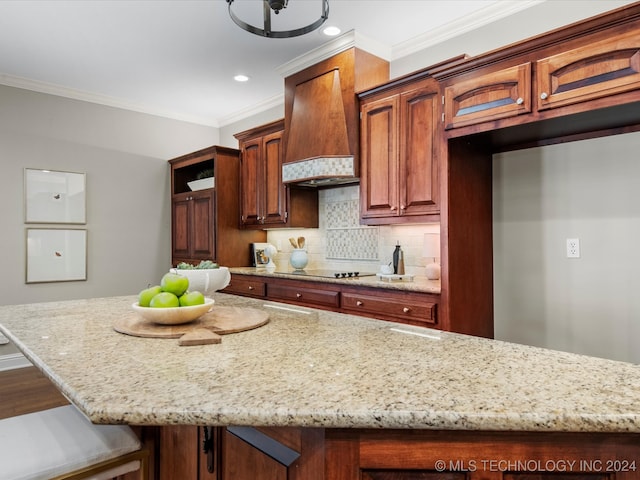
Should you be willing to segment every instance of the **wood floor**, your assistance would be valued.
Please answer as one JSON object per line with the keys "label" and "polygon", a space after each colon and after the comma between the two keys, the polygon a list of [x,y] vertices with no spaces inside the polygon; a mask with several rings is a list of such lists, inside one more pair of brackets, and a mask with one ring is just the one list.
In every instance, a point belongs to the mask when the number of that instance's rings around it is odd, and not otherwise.
{"label": "wood floor", "polygon": [[41,372],[34,367],[25,367],[0,372],[0,419],[69,404],[66,399]]}

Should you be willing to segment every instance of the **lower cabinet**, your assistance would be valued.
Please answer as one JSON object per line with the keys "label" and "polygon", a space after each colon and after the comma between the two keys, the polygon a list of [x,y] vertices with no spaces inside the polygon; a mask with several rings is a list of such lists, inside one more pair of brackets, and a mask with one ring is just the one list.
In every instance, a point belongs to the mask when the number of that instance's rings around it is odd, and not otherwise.
{"label": "lower cabinet", "polygon": [[441,328],[438,321],[438,311],[439,295],[399,290],[359,286],[353,286],[334,283],[280,278],[232,274],[231,282],[222,292],[227,293],[264,299],[367,317],[433,328]]}
{"label": "lower cabinet", "polygon": [[305,306],[323,308],[334,310],[340,308],[340,290],[335,286],[314,285],[307,282],[301,282],[281,280],[275,282],[270,282],[267,286],[267,299],[292,303]]}
{"label": "lower cabinet", "polygon": [[215,432],[213,448],[216,453],[213,472],[207,470],[207,456],[202,450],[204,428],[192,426],[160,426],[159,455],[156,479],[205,480],[491,480],[637,480],[640,457],[640,434],[536,432],[501,432],[426,430],[338,429],[288,427],[217,427],[209,430]]}
{"label": "lower cabinet", "polygon": [[158,427],[158,437],[157,442],[158,454],[156,479],[161,480],[219,480],[220,471],[219,467],[220,461],[218,451],[220,443],[220,428],[212,427],[186,426],[179,425]]}
{"label": "lower cabinet", "polygon": [[341,293],[341,306],[343,312],[364,316],[433,328],[437,326],[437,311],[438,295],[399,291],[385,291],[385,295],[380,295],[380,292],[373,289],[362,289],[345,287]]}
{"label": "lower cabinet", "polygon": [[402,430],[347,430],[325,429],[325,478],[345,480],[626,480],[637,479],[640,457],[640,434],[628,434],[539,432],[509,432]]}

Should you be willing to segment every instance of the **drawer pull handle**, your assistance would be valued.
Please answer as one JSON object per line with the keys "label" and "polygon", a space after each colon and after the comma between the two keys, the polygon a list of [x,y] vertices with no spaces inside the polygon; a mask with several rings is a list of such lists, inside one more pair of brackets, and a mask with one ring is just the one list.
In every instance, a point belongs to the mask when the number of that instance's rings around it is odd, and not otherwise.
{"label": "drawer pull handle", "polygon": [[249,286],[248,288],[250,291],[254,289],[254,287],[253,286]]}
{"label": "drawer pull handle", "polygon": [[302,294],[300,293],[296,293],[296,297],[299,298],[303,297],[302,296]]}
{"label": "drawer pull handle", "polygon": [[409,307],[404,307],[403,310],[404,313],[408,313],[412,311],[411,310]]}
{"label": "drawer pull handle", "polygon": [[356,305],[359,306],[363,306],[363,302],[359,300],[357,302],[356,300]]}

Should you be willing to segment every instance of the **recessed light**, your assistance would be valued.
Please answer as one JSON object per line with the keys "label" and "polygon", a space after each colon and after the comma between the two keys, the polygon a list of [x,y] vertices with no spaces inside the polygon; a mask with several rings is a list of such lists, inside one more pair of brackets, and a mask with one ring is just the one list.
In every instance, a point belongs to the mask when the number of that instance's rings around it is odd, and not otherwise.
{"label": "recessed light", "polygon": [[335,26],[329,26],[323,29],[323,33],[328,36],[335,36],[341,33],[341,29]]}
{"label": "recessed light", "polygon": [[235,81],[240,82],[247,82],[249,79],[249,77],[245,75],[240,74],[233,77]]}

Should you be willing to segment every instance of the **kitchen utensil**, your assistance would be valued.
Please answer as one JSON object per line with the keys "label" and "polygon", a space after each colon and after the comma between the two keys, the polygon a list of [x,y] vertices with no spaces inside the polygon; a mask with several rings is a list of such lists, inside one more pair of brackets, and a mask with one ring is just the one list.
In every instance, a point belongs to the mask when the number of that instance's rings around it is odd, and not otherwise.
{"label": "kitchen utensil", "polygon": [[293,247],[297,249],[298,247],[297,240],[290,236],[289,241]]}
{"label": "kitchen utensil", "polygon": [[305,245],[305,238],[301,236],[297,239],[298,248],[303,249]]}

